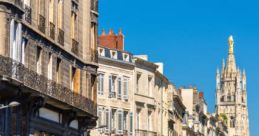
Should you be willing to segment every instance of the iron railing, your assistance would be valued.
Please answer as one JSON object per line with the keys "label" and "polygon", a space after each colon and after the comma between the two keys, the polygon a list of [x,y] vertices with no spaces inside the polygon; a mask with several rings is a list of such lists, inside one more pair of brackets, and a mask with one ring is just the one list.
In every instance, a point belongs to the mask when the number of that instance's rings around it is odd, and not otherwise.
{"label": "iron railing", "polygon": [[31,24],[32,18],[32,14],[31,7],[30,7],[26,5],[25,6],[25,11],[24,18],[27,22]]}
{"label": "iron railing", "polygon": [[55,40],[55,26],[51,21],[49,24],[50,27],[49,34],[52,39]]}
{"label": "iron railing", "polygon": [[72,39],[72,47],[71,51],[75,54],[78,55],[79,53],[79,42],[74,39]]}
{"label": "iron railing", "polygon": [[39,17],[38,22],[39,20],[38,25],[38,29],[43,33],[45,33],[46,25],[45,21],[46,21],[45,17],[44,16],[39,14]]}
{"label": "iron railing", "polygon": [[135,132],[136,134],[134,135],[139,136],[158,136],[157,132],[150,131],[146,130],[136,130]]}
{"label": "iron railing", "polygon": [[60,84],[58,84],[54,81],[49,79],[42,75],[37,74],[36,72],[30,69],[29,69],[22,64],[10,58],[6,57],[0,55],[0,75],[6,76],[6,77],[18,82],[22,85],[27,87],[31,89],[40,95],[44,95],[48,96],[53,99],[57,100],[61,102],[74,107],[80,109],[93,115],[96,115],[96,110],[97,106],[94,101],[81,95],[76,93]]}
{"label": "iron railing", "polygon": [[59,28],[58,31],[58,43],[64,46],[64,31],[63,30]]}

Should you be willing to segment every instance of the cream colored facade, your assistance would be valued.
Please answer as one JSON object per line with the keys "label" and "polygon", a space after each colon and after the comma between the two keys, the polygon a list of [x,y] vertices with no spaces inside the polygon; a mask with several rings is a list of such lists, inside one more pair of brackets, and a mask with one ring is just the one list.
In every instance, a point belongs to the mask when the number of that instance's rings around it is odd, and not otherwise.
{"label": "cream colored facade", "polygon": [[[133,135],[133,116],[134,108],[133,110],[134,98],[134,68],[134,64],[131,59],[132,57],[130,53],[114,49],[110,49],[105,47],[99,46],[98,49],[99,58],[98,81],[98,86],[97,91],[98,95],[97,104],[97,114],[99,118],[97,122],[97,128],[103,125],[107,125],[105,128],[99,129],[92,131],[91,135],[95,136],[110,135],[108,136],[119,135]],[[109,54],[115,52],[116,52],[116,56],[112,58]],[[120,54],[123,56],[128,55],[128,58],[119,58]]]}
{"label": "cream colored facade", "polygon": [[218,69],[216,79],[217,80],[216,85],[216,109],[217,114],[221,115],[225,115],[227,118],[227,124],[228,128],[229,136],[249,136],[249,123],[248,112],[247,101],[246,78],[246,73],[244,72],[242,73],[236,66],[234,52],[234,41],[232,36],[230,36],[228,40],[229,46],[227,65],[223,61],[221,73]]}

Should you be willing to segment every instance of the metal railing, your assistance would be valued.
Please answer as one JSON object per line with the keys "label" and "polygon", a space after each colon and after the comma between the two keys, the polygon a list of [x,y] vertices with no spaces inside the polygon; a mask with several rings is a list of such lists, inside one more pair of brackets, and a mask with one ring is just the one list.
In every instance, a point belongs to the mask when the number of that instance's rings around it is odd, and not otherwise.
{"label": "metal railing", "polygon": [[30,7],[26,5],[25,6],[25,11],[24,18],[27,22],[31,24],[32,18],[32,14],[31,7]]}
{"label": "metal railing", "polygon": [[79,53],[79,42],[74,39],[72,39],[72,47],[71,51],[75,54],[78,55]]}
{"label": "metal railing", "polygon": [[95,102],[81,95],[76,93],[60,84],[58,84],[54,81],[49,79],[42,75],[37,74],[36,72],[26,67],[22,64],[8,57],[5,57],[0,55],[0,75],[3,75],[20,83],[20,84],[32,89],[33,90],[39,93],[39,95],[44,95],[48,96],[53,99],[54,99],[71,106],[82,110],[91,114],[96,115],[96,107],[97,109]]}
{"label": "metal railing", "polygon": [[49,22],[50,29],[49,31],[49,35],[54,41],[55,39],[55,25],[51,22]]}
{"label": "metal railing", "polygon": [[64,31],[63,30],[59,28],[58,31],[58,43],[64,46]]}
{"label": "metal railing", "polygon": [[146,130],[136,130],[135,132],[136,134],[134,135],[139,136],[157,136],[157,132],[150,131]]}
{"label": "metal railing", "polygon": [[46,23],[45,22],[46,20],[44,16],[39,14],[39,17],[38,22],[39,20],[38,25],[38,29],[43,33],[45,33],[46,27]]}

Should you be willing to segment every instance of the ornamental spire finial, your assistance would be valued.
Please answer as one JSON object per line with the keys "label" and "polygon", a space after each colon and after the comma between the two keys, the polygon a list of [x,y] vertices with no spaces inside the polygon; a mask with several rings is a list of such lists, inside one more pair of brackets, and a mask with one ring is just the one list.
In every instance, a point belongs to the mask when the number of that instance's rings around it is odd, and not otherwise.
{"label": "ornamental spire finial", "polygon": [[234,40],[232,35],[230,35],[228,39],[229,49],[229,54],[234,54]]}

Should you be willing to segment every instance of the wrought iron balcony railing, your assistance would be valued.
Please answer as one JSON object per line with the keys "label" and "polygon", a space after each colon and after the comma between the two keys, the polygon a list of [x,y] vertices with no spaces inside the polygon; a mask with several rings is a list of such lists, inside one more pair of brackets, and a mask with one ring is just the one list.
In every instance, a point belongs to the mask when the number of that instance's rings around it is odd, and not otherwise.
{"label": "wrought iron balcony railing", "polygon": [[25,11],[24,18],[27,22],[31,24],[32,18],[32,14],[31,7],[30,7],[26,5],[23,7],[25,7]]}
{"label": "wrought iron balcony railing", "polygon": [[137,129],[135,132],[136,134],[134,135],[139,136],[157,136],[157,132],[150,131],[146,130],[141,130]]}
{"label": "wrought iron balcony railing", "polygon": [[46,25],[45,21],[46,21],[45,17],[44,16],[39,14],[39,17],[38,22],[39,20],[38,25],[38,29],[43,33],[45,33]]}
{"label": "wrought iron balcony railing", "polygon": [[109,92],[109,98],[116,98],[116,92]]}
{"label": "wrought iron balcony railing", "polygon": [[78,55],[79,53],[79,42],[74,39],[72,39],[72,47],[71,51],[75,54]]}
{"label": "wrought iron balcony railing", "polygon": [[63,30],[59,28],[58,31],[58,43],[64,46],[64,31]]}
{"label": "wrought iron balcony railing", "polygon": [[49,34],[52,39],[55,40],[55,26],[51,21],[49,24],[50,27]]}
{"label": "wrought iron balcony railing", "polygon": [[25,67],[24,65],[10,58],[6,57],[0,55],[0,75],[6,76],[6,77],[18,82],[22,85],[31,89],[40,95],[45,95],[51,98],[59,101],[75,108],[81,109],[82,111],[87,112],[93,115],[96,115],[96,107],[97,109],[95,102],[81,95],[76,93],[60,84],[58,84],[54,81],[47,78],[45,76],[39,75],[34,71]]}

